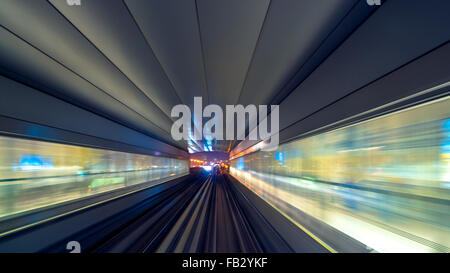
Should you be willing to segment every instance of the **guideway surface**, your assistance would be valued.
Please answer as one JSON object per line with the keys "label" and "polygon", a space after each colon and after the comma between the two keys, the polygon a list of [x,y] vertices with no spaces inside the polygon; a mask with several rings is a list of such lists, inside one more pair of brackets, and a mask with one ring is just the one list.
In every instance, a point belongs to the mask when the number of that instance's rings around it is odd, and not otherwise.
{"label": "guideway surface", "polygon": [[[228,174],[216,170],[205,179],[198,191],[186,207],[181,215],[156,250],[156,252],[196,252],[219,253],[249,253],[272,252],[295,252],[281,235],[274,229],[269,220],[274,221],[279,219],[266,219],[236,186],[237,181],[230,178]],[[296,235],[305,236],[304,240],[306,243],[304,247],[304,252],[328,252],[325,248],[305,233],[299,231]]]}

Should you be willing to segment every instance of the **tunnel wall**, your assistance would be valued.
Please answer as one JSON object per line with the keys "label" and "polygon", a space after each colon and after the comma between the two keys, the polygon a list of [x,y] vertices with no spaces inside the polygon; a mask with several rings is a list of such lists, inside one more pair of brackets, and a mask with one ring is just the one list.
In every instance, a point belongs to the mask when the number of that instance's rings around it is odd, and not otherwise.
{"label": "tunnel wall", "polygon": [[183,176],[189,173],[187,152],[172,146],[85,109],[4,76],[0,76],[0,88],[1,92],[0,107],[0,197],[0,217],[2,221],[25,214],[35,213],[44,209],[98,195],[107,192],[111,192],[143,185],[148,187],[162,180]]}
{"label": "tunnel wall", "polygon": [[450,252],[450,199],[450,96],[444,97],[324,133],[282,144],[275,152],[258,151],[232,160],[230,171],[239,181],[296,222],[311,228],[311,232],[338,250],[336,236],[328,236],[330,227],[366,245],[368,249],[380,252]]}
{"label": "tunnel wall", "polygon": [[21,213],[28,212],[58,204],[65,203],[120,189],[128,188],[143,184],[150,185],[167,178],[174,178],[188,174],[189,170],[188,161],[181,159],[122,152],[84,147],[26,139],[0,136],[0,220],[13,217]]}

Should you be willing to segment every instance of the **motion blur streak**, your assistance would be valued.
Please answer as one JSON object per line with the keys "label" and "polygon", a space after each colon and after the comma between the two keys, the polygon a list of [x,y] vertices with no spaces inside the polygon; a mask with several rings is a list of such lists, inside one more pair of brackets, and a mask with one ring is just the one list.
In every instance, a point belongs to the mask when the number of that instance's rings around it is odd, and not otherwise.
{"label": "motion blur streak", "polygon": [[298,223],[302,222],[300,211],[364,244],[370,249],[380,252],[450,252],[450,97],[443,98],[325,133],[287,143],[280,146],[277,152],[270,153],[261,151],[232,160],[231,174],[267,201]]}
{"label": "motion blur streak", "polygon": [[159,157],[75,146],[0,136],[0,220],[10,217],[18,213],[27,211],[88,196],[150,181],[154,181],[171,176],[188,174],[188,161],[172,158]]}

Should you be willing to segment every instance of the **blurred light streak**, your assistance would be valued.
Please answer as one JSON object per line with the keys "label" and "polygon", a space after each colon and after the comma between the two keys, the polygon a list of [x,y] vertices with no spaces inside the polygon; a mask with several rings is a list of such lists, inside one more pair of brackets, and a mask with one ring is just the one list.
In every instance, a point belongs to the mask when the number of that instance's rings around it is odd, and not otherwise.
{"label": "blurred light streak", "polygon": [[[378,252],[450,252],[450,153],[449,149],[450,137],[450,99],[447,97],[395,112],[324,133],[283,144],[273,153],[264,152],[256,145],[233,157],[230,170],[231,174],[270,203],[288,215],[295,215],[295,211],[289,211],[290,206],[337,229]],[[301,219],[296,219],[301,225]]]}
{"label": "blurred light streak", "polygon": [[85,197],[87,196],[173,176],[187,174],[189,170],[189,164],[187,160],[128,153],[47,142],[2,136],[0,136],[0,219],[13,216],[15,214]]}

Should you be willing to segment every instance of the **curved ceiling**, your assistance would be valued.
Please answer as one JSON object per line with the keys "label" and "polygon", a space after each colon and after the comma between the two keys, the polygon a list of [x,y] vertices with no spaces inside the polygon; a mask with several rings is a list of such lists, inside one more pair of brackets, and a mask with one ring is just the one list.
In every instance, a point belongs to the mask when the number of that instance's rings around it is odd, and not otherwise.
{"label": "curved ceiling", "polygon": [[[354,31],[377,9],[360,0],[245,0],[82,0],[81,6],[69,6],[65,0],[1,0],[0,5],[0,55],[3,71],[46,92],[65,99],[169,144],[194,152],[205,150],[229,150],[237,144],[224,141],[209,143],[193,140],[176,142],[169,136],[173,119],[169,116],[173,106],[181,103],[193,107],[193,96],[202,96],[204,104],[261,104],[280,103],[289,94],[288,109],[296,108],[298,113],[281,123],[285,126],[314,110],[304,106],[319,107],[366,84],[370,77],[361,77],[362,81],[352,83],[349,78],[339,94],[325,94],[329,99],[312,99],[303,89],[320,91],[335,84],[331,80],[316,86],[311,86],[320,72],[315,71],[318,66],[330,73],[342,70],[336,66],[340,58],[349,57],[349,47],[357,45],[360,38],[374,29]],[[393,1],[389,1],[379,9],[383,10]],[[426,46],[437,43],[436,39],[430,42]],[[299,102],[303,106],[292,107]],[[321,65],[326,59],[329,64]],[[389,19],[396,20],[388,14]]]}

